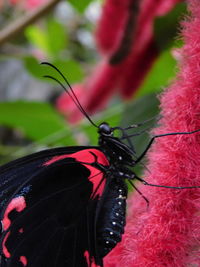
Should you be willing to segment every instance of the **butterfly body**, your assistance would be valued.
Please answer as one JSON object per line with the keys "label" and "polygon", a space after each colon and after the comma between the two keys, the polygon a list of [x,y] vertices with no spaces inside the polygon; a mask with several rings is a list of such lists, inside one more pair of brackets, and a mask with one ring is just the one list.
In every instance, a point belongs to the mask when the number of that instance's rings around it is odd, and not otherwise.
{"label": "butterfly body", "polygon": [[97,232],[99,254],[102,258],[106,255],[115,247],[117,243],[121,241],[122,236],[124,232],[125,222],[126,208],[127,190],[127,186],[123,181],[118,179],[118,181],[113,180],[109,184],[107,188],[107,192],[105,192],[105,196],[102,197],[102,208],[100,212],[98,217]]}

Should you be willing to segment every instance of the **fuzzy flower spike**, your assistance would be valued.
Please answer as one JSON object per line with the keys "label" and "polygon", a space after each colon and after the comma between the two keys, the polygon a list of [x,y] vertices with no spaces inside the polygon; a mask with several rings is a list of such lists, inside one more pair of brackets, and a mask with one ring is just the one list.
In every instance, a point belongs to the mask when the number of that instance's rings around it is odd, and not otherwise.
{"label": "fuzzy flower spike", "polygon": [[[150,187],[138,184],[138,187],[149,201],[150,206],[147,210],[146,204],[139,194],[134,193],[130,199],[127,223],[122,242],[105,258],[105,267],[196,267],[200,266],[200,189],[181,189],[183,190]],[[183,22],[182,36],[185,44],[180,52],[179,72],[175,81],[161,96],[161,110],[163,117],[160,122],[160,127],[154,130],[153,135],[158,134],[174,132],[184,132],[200,129],[200,7],[199,0],[190,0],[188,3],[188,8],[191,13],[190,18]],[[180,135],[163,137],[156,140],[148,154],[148,158],[149,162],[147,166],[150,171],[143,176],[148,182],[161,185],[180,186],[200,186],[200,132],[189,135]]]}

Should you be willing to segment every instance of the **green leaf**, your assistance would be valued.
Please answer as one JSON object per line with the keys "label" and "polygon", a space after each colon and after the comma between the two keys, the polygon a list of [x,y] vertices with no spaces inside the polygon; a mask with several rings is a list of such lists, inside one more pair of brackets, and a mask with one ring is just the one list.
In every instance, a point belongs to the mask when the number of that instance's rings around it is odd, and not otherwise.
{"label": "green leaf", "polygon": [[66,47],[67,34],[64,28],[64,26],[57,21],[53,19],[49,19],[47,23],[46,31],[44,28],[43,30],[37,26],[30,26],[26,28],[25,34],[28,40],[34,45],[45,53],[50,56],[58,57],[60,52]]}
{"label": "green leaf", "polygon": [[[56,59],[56,60],[52,62],[63,74],[66,77],[70,84],[77,82],[83,79],[84,74],[80,64],[77,62],[73,60],[64,61],[62,60]],[[47,66],[46,67],[44,66],[45,67],[45,71],[49,73],[49,70],[51,74],[52,72],[52,76],[57,77],[59,81],[61,77],[60,76],[56,71]]]}
{"label": "green leaf", "polygon": [[23,58],[24,65],[27,71],[33,76],[41,80],[45,79],[42,77],[45,75],[44,68],[42,68],[40,64],[36,58],[31,56],[27,56]]}
{"label": "green leaf", "polygon": [[[55,70],[49,66],[45,65],[41,65],[36,58],[29,56],[23,58],[25,67],[28,72],[33,76],[41,80],[52,83],[53,81],[49,79],[42,77],[45,75],[49,75],[63,82],[63,80],[60,74]],[[56,66],[63,74],[66,77],[70,84],[77,82],[83,79],[83,72],[81,67],[80,64],[72,60],[66,61],[64,61],[57,59],[51,63]],[[65,82],[64,85],[66,85]]]}
{"label": "green leaf", "polygon": [[71,4],[78,12],[83,13],[92,0],[70,0],[66,1],[71,3]]}
{"label": "green leaf", "polygon": [[68,130],[65,123],[52,107],[51,105],[46,103],[16,101],[18,102],[12,102],[0,103],[0,125],[2,125],[21,130],[25,136],[33,140],[39,140],[63,130]]}
{"label": "green leaf", "polygon": [[175,37],[177,37],[179,27],[180,17],[187,12],[186,11],[186,3],[178,3],[173,10],[164,16],[160,17],[158,17],[155,21],[154,26],[154,30],[156,42],[160,50],[163,50],[167,48],[171,47],[174,41]]}
{"label": "green leaf", "polygon": [[59,52],[63,50],[66,46],[67,34],[62,24],[55,20],[51,19],[49,19],[47,25],[47,39],[49,48],[48,49],[51,54],[55,56],[59,54]]}
{"label": "green leaf", "polygon": [[30,42],[31,43],[46,53],[49,54],[49,45],[47,35],[44,31],[39,28],[40,27],[34,26],[33,25],[28,27],[27,27],[25,31],[25,34],[27,38]]}
{"label": "green leaf", "polygon": [[175,71],[176,63],[175,59],[172,56],[170,50],[165,50],[167,51],[163,51],[157,60],[154,64],[151,70],[146,77],[143,83],[137,93],[137,96],[141,96],[149,94],[149,93],[160,92],[162,87],[166,86],[175,75]]}

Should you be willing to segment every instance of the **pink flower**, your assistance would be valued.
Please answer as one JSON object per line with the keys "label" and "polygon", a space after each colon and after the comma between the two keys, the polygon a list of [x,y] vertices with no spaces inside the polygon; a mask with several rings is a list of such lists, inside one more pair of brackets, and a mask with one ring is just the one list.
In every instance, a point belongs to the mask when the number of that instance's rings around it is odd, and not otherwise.
{"label": "pink flower", "polygon": [[[56,103],[57,107],[62,114],[66,116],[69,122],[74,123],[80,120],[82,115],[80,111],[79,111],[77,107],[68,95],[66,92],[65,94],[63,94],[58,98]],[[77,84],[75,85],[74,85],[73,89],[74,91],[75,89],[77,98],[82,100],[84,98],[82,97],[85,93],[86,95],[86,91],[81,84]],[[84,105],[85,103],[84,104],[81,100],[81,105]]]}
{"label": "pink flower", "polygon": [[[148,267],[152,266],[159,267],[175,267],[200,266],[200,259],[199,255],[200,249],[200,189],[187,189],[179,190],[163,188],[146,187],[140,185],[139,188],[151,204],[148,210],[145,203],[139,194],[134,193],[129,200],[129,210],[126,228],[123,240],[105,259],[105,267]],[[189,131],[200,129],[200,14],[200,6],[198,0],[189,0],[189,9],[192,14],[190,18],[182,23],[183,27],[182,33],[185,44],[181,52],[182,55],[179,64],[179,72],[175,81],[161,96],[161,113],[163,117],[160,122],[160,126],[154,130],[154,134]],[[146,180],[154,184],[176,186],[200,186],[200,134],[196,133],[191,135],[182,135],[163,137],[157,139],[148,155],[149,162],[147,166],[151,173],[147,172],[144,176]]]}
{"label": "pink flower", "polygon": [[102,13],[97,26],[96,32],[95,34],[98,47],[102,53],[106,54],[114,51],[119,44],[123,34],[123,32],[128,15],[130,0],[107,0],[104,4],[102,9]]}
{"label": "pink flower", "polygon": [[[87,88],[87,93],[82,95],[81,102],[85,103],[84,107],[87,112],[92,113],[106,106],[113,94],[120,93],[123,98],[130,98],[134,94],[141,84],[145,76],[148,72],[159,54],[159,53],[154,40],[153,27],[154,19],[158,16],[163,15],[170,11],[180,0],[167,0],[142,0],[144,1],[136,0],[107,0],[104,4],[101,17],[95,34],[98,46],[102,54],[102,59],[93,72],[85,81],[82,86],[83,88]],[[67,112],[74,114],[74,110]],[[59,104],[58,105],[58,109],[60,109]]]}
{"label": "pink flower", "polygon": [[[115,77],[117,71],[119,76],[121,69],[117,66],[111,66],[106,62],[102,62],[96,68],[93,74],[93,79],[86,80],[84,84],[75,85],[73,88],[78,98],[86,111],[93,114],[95,110],[101,109],[105,107],[105,104],[110,96],[111,96],[113,92],[110,88],[114,88],[114,87],[118,81]],[[59,111],[67,116],[67,118],[70,122],[74,123],[81,119],[82,115],[75,105],[66,93],[63,93],[57,100],[56,104]],[[93,101],[90,100],[93,99]]]}

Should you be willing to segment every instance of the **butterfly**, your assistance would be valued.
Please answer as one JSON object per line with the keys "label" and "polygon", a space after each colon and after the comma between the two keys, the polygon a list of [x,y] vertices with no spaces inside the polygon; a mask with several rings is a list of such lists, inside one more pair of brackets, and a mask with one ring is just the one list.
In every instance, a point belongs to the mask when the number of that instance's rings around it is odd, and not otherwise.
{"label": "butterfly", "polygon": [[[99,146],[78,146],[55,148],[42,151],[18,159],[0,167],[0,213],[1,225],[0,248],[0,267],[102,267],[104,257],[121,241],[126,221],[127,180],[141,195],[142,193],[133,185],[133,180],[138,180],[147,185],[162,187],[169,187],[151,184],[139,177],[132,169],[143,158],[155,139],[169,135],[192,134],[200,130],[189,132],[171,133],[154,136],[150,141],[143,153],[137,157],[129,135],[127,134],[127,130],[141,126],[141,124],[133,125],[126,128],[112,127],[106,122],[96,125],[84,110],[69,84],[71,96],[77,106],[90,122],[97,128],[99,136]],[[49,63],[43,63],[56,69],[67,82],[65,78],[57,68]],[[121,131],[121,137],[115,135],[116,131]],[[196,187],[171,187],[174,188],[200,188]],[[46,76],[53,79],[58,81],[50,76]],[[147,202],[149,201],[142,195]]]}

